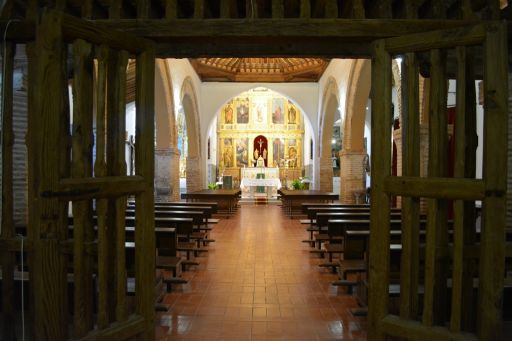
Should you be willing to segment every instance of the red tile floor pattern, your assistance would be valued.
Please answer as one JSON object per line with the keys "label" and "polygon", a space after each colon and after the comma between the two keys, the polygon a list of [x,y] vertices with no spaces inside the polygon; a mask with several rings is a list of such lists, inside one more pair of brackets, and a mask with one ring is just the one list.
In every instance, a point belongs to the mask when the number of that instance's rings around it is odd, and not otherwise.
{"label": "red tile floor pattern", "polygon": [[217,241],[209,245],[209,251],[196,259],[201,263],[182,274],[190,282],[186,285],[173,285],[173,291],[165,296],[165,302],[171,306],[170,312],[157,314],[156,340],[366,340],[366,318],[352,316],[349,309],[357,307],[355,298],[329,285],[338,277],[327,269],[318,268],[320,257],[309,253],[308,244],[300,242],[309,236],[298,220],[285,217],[278,205],[257,206],[243,204],[234,217],[227,219],[223,218],[214,227],[210,237]]}

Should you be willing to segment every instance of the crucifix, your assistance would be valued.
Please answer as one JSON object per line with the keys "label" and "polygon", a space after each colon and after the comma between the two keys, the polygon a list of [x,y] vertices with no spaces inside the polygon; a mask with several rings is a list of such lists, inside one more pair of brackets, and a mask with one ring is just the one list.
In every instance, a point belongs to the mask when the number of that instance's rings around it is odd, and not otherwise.
{"label": "crucifix", "polygon": [[260,147],[259,146],[259,150],[260,156],[262,154],[262,150],[261,149],[263,142],[261,138],[260,138],[258,142],[258,143]]}

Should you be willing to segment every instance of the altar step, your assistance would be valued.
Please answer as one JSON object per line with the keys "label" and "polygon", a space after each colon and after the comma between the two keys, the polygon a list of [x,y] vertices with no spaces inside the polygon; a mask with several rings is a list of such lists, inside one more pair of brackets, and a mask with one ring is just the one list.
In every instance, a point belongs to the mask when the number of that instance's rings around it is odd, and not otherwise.
{"label": "altar step", "polygon": [[255,198],[241,198],[238,202],[243,205],[245,204],[250,205],[276,205],[281,204],[281,201],[275,198],[257,197]]}

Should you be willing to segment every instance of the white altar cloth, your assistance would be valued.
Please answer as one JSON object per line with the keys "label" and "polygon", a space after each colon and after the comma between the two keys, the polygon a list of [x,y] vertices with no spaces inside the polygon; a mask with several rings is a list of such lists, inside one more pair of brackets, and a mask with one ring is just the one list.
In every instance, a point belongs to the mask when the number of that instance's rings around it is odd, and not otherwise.
{"label": "white altar cloth", "polygon": [[277,189],[280,189],[282,185],[280,179],[276,178],[265,179],[245,178],[243,178],[240,184],[240,188],[243,189],[246,187],[254,186],[271,187],[277,187]]}

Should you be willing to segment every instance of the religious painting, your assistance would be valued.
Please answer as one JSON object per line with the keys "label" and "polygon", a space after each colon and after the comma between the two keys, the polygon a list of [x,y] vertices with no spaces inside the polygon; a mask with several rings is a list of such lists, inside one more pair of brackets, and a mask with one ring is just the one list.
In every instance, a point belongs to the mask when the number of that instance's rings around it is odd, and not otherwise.
{"label": "religious painting", "polygon": [[232,102],[230,101],[224,108],[224,124],[233,124],[233,111]]}
{"label": "religious painting", "polygon": [[282,98],[273,98],[272,101],[272,123],[277,124],[284,124],[284,99]]}
{"label": "religious painting", "polygon": [[288,146],[296,146],[296,139],[289,139],[288,142]]}
{"label": "religious painting", "polygon": [[291,168],[296,168],[297,166],[297,151],[296,147],[292,146],[288,148],[288,167]]}
{"label": "religious painting", "polygon": [[238,106],[237,107],[237,123],[240,124],[247,124],[249,121],[249,98],[245,98],[240,101]]}
{"label": "religious painting", "polygon": [[233,146],[232,139],[230,138],[224,138],[223,144],[222,161],[225,169],[226,168],[230,168],[234,166],[233,163]]}
{"label": "religious painting", "polygon": [[275,138],[277,139],[273,139],[273,151],[272,149],[273,155],[273,167],[284,167],[285,151],[284,141],[279,138]]}
{"label": "religious painting", "polygon": [[295,107],[292,102],[288,101],[288,124],[296,124],[297,118],[297,111]]}
{"label": "religious painting", "polygon": [[244,138],[240,139],[237,139],[236,146],[236,159],[237,167],[247,167],[248,165],[248,138]]}
{"label": "religious painting", "polygon": [[254,123],[258,125],[266,125],[267,123],[267,106],[266,99],[264,98],[257,98],[252,101],[252,115]]}

